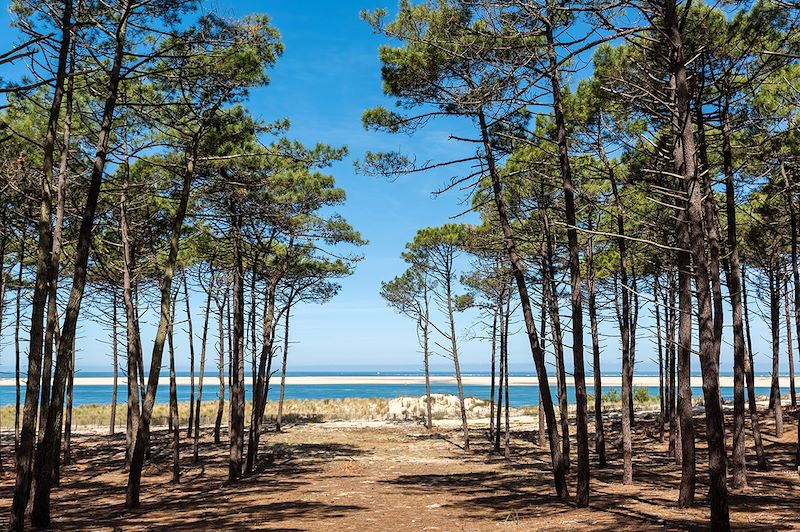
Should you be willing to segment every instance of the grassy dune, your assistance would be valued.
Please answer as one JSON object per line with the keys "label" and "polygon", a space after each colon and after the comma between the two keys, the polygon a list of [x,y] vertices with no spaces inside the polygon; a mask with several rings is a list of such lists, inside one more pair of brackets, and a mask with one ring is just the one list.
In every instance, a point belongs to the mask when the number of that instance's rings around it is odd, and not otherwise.
{"label": "grassy dune", "polygon": [[[302,421],[354,420],[382,420],[388,418],[389,400],[382,398],[343,398],[345,399],[303,400],[289,399],[285,401],[283,414],[284,422]],[[73,427],[101,427],[110,425],[111,405],[90,404],[77,406],[73,410]],[[649,409],[658,406],[659,397],[650,395],[647,389],[642,388],[635,391],[634,402],[637,409]],[[200,415],[201,425],[213,425],[216,419],[218,404],[214,399],[202,403]],[[168,426],[169,408],[167,403],[157,403],[154,408],[152,426]],[[0,408],[0,429],[14,429],[14,405],[7,405]],[[621,399],[614,390],[603,395],[602,399],[605,410],[615,410],[621,408]],[[115,426],[124,427],[126,423],[126,403],[120,403],[117,407]],[[189,411],[189,402],[181,402],[179,406],[180,426],[187,426]],[[512,415],[538,415],[538,409],[535,405],[512,409]],[[277,402],[268,402],[265,409],[266,422],[273,421],[277,415]],[[245,406],[245,418],[249,420],[251,405],[248,401]],[[227,424],[228,406],[227,401],[223,414],[223,425]],[[594,400],[590,395],[588,403],[589,409],[593,410]]]}

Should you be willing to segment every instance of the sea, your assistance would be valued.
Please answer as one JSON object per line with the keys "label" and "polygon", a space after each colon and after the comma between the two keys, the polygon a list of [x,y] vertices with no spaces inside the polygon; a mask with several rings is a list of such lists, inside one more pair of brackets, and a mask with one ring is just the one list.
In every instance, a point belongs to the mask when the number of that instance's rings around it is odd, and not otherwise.
{"label": "sea", "polygon": [[[314,400],[356,398],[383,398],[388,399],[404,396],[421,396],[425,394],[425,384],[286,384],[285,399]],[[112,385],[75,385],[73,395],[73,405],[100,404],[111,404],[114,390]],[[537,385],[523,384],[512,384],[509,388],[509,402],[513,407],[536,406],[539,401],[539,390]],[[355,376],[364,377],[381,376],[386,377],[421,376],[421,373],[401,372],[349,372],[287,372],[287,376],[300,377],[311,376],[320,377],[334,377]],[[464,395],[488,399],[491,390],[489,385],[464,385]],[[0,406],[15,404],[15,385],[0,385]],[[458,394],[455,383],[431,383],[431,392],[439,394]],[[219,398],[219,385],[206,382],[202,395],[204,400],[213,400]],[[272,376],[267,400],[278,401],[280,376]],[[188,402],[191,394],[191,385],[177,385],[178,401]],[[169,398],[169,387],[160,384],[155,401],[167,403]],[[101,372],[82,372],[76,376],[110,378],[112,374]],[[733,387],[721,387],[722,400],[732,401]],[[117,391],[118,402],[124,403],[127,391],[122,384]],[[658,397],[659,386],[637,387],[646,388],[651,396]],[[571,385],[568,389],[568,402],[575,403],[575,389]],[[769,394],[769,387],[756,387],[756,396]],[[614,391],[621,393],[619,387],[603,386],[602,394]],[[692,387],[693,396],[702,396],[702,387]],[[246,385],[246,399],[251,400],[252,386]],[[487,377],[489,373],[470,373],[463,375]],[[452,373],[434,372],[438,376],[452,376]],[[588,394],[595,394],[593,386],[587,386]],[[529,374],[512,374],[512,377],[532,376]],[[188,376],[188,372],[178,372],[178,376]],[[21,394],[24,402],[25,388],[23,384]],[[554,385],[551,391],[554,398],[556,391]]]}

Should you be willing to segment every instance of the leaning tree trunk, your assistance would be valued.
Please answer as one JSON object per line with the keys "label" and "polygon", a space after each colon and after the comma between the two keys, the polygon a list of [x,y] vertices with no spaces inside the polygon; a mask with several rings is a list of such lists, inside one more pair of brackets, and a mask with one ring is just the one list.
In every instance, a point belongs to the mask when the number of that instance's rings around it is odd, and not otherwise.
{"label": "leaning tree trunk", "polygon": [[33,526],[46,527],[50,525],[50,493],[54,464],[59,458],[60,440],[57,436],[61,426],[63,412],[64,394],[77,326],[88,270],[88,262],[91,245],[95,214],[105,171],[108,148],[112,132],[113,118],[120,84],[127,23],[131,10],[129,2],[125,0],[120,5],[120,16],[116,30],[114,58],[108,80],[108,91],[104,106],[87,196],[78,233],[74,261],[74,270],[72,287],[65,311],[56,360],[56,364],[44,438],[37,454],[36,489],[31,517]]}
{"label": "leaning tree trunk", "polygon": [[482,138],[492,186],[492,195],[503,237],[505,249],[508,255],[511,268],[518,291],[527,334],[536,370],[541,398],[540,408],[544,408],[546,420],[553,473],[557,495],[561,498],[568,498],[568,489],[566,481],[566,469],[561,451],[555,413],[548,381],[544,352],[537,333],[525,275],[525,265],[518,251],[504,198],[502,185],[492,152],[485,116],[481,112],[479,116]]}
{"label": "leaning tree trunk", "polygon": [[75,54],[75,43],[73,38],[70,45],[69,74],[66,82],[65,101],[66,112],[64,121],[61,153],[56,191],[56,213],[52,236],[48,275],[48,295],[46,325],[42,371],[41,404],[39,423],[39,437],[43,436],[45,427],[47,403],[49,397],[51,381],[53,351],[58,341],[56,334],[58,327],[57,300],[57,289],[59,276],[66,197],[65,193],[67,176],[69,171],[70,143],[72,123],[74,86]]}
{"label": "leaning tree trunk", "polygon": [[[47,303],[48,285],[51,279],[50,266],[52,239],[51,225],[52,207],[52,179],[57,130],[67,74],[69,50],[71,49],[73,4],[71,0],[66,0],[61,15],[61,33],[53,94],[43,147],[42,173],[40,207],[37,227],[39,240],[38,245],[36,278],[32,300],[25,403],[22,424],[16,456],[16,478],[9,527],[13,530],[22,530],[24,526],[24,515],[29,501],[32,481],[35,474],[33,460],[35,449],[37,416],[40,391],[45,308]],[[35,513],[32,517],[34,526],[49,524],[49,515],[45,519],[39,520],[40,511],[34,507]],[[52,473],[51,460],[45,466],[47,477]],[[45,486],[49,496],[49,478]],[[45,502],[49,513],[49,498]]]}
{"label": "leaning tree trunk", "polygon": [[138,508],[142,472],[145,455],[145,450],[149,443],[150,435],[150,422],[155,401],[165,342],[169,325],[172,321],[171,310],[172,282],[178,257],[180,238],[191,192],[191,187],[194,177],[194,167],[197,156],[198,137],[194,137],[190,143],[183,171],[180,199],[168,240],[169,252],[163,269],[160,287],[160,315],[151,355],[151,362],[145,399],[143,403],[130,466],[126,494],[126,508]]}
{"label": "leaning tree trunk", "polygon": [[465,403],[465,399],[462,381],[456,334],[454,312],[453,299],[449,274],[446,284],[447,309],[450,329],[449,332],[451,348],[451,352],[453,359],[455,375],[457,384],[458,394],[464,439],[464,449],[468,451],[470,447],[469,436],[469,428],[467,418]]}

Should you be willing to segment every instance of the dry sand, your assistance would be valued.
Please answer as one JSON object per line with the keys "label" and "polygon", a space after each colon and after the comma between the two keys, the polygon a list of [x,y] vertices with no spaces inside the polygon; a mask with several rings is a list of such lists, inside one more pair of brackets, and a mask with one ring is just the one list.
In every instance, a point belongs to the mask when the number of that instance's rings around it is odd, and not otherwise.
{"label": "dry sand", "polygon": [[[425,381],[424,376],[286,376],[286,385],[423,385]],[[112,377],[75,377],[74,384],[82,386],[101,385],[113,385]],[[655,387],[659,385],[658,376],[634,376],[633,383],[634,387]],[[466,376],[461,379],[464,385],[490,386],[490,376]],[[536,376],[517,376],[508,378],[511,385],[538,385]],[[618,375],[603,375],[603,386],[620,387],[622,378]],[[430,378],[432,384],[443,384],[456,385],[455,377],[437,375]],[[757,376],[755,380],[756,387],[769,387],[772,379],[767,376]],[[720,387],[733,387],[733,376],[721,376]],[[218,386],[218,377],[206,376],[204,380],[204,386],[214,387]],[[702,377],[696,376],[691,378],[691,387],[702,387]],[[2,378],[0,382],[0,386],[14,386],[16,381],[12,378]],[[190,378],[182,376],[176,379],[178,385],[190,385]],[[789,377],[780,377],[781,388],[789,388]],[[169,385],[168,377],[160,377],[159,385]],[[123,387],[127,382],[126,378],[120,378],[118,384]],[[550,380],[551,386],[556,386],[556,380],[554,376]],[[573,385],[572,377],[567,377],[567,385]]]}
{"label": "dry sand", "polygon": [[[123,509],[126,475],[122,468],[124,437],[84,433],[74,438],[73,464],[64,468],[61,487],[53,492],[53,525],[55,529],[76,530],[373,530],[700,530],[708,521],[703,417],[696,418],[698,479],[696,506],[687,510],[676,507],[680,470],[667,455],[667,443],[659,443],[653,416],[640,416],[635,427],[634,486],[621,486],[621,458],[611,444],[608,469],[599,470],[592,452],[592,494],[589,508],[579,509],[554,497],[546,448],[536,445],[535,419],[514,420],[509,459],[492,452],[480,424],[473,425],[471,451],[462,450],[458,423],[442,423],[430,434],[418,423],[332,422],[288,426],[283,433],[268,433],[263,436],[262,461],[254,474],[233,485],[226,482],[228,443],[214,444],[208,429],[203,433],[200,463],[193,464],[187,439],[181,447],[181,484],[170,483],[171,450],[167,433],[162,430],[153,435],[153,458],[145,470],[141,508],[131,512]],[[748,449],[749,488],[730,494],[731,518],[735,528],[751,530],[800,529],[800,483],[794,464],[797,411],[788,411],[784,437],[777,440],[771,420],[763,418],[765,442],[772,469],[768,472],[756,472],[752,447]],[[9,509],[13,483],[13,469],[7,460],[12,454],[8,438],[2,451],[6,466],[0,476],[0,507]],[[0,528],[6,528],[7,511],[0,514]],[[615,432],[619,422],[608,421]],[[575,477],[568,479],[573,493]],[[618,440],[613,432],[608,442]]]}

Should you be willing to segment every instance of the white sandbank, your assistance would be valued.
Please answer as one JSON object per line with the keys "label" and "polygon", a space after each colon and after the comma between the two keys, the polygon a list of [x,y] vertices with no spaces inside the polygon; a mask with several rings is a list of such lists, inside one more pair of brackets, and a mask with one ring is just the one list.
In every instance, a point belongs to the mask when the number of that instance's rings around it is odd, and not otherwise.
{"label": "white sandbank", "polygon": [[[286,376],[286,385],[424,385],[425,380],[424,376]],[[113,386],[113,379],[109,377],[75,377],[74,382],[75,386]],[[656,376],[635,376],[633,380],[634,387],[657,387],[660,379]],[[490,386],[491,381],[489,376],[466,376],[461,379],[464,385]],[[538,379],[533,376],[517,376],[508,378],[511,385],[538,385]],[[431,384],[456,385],[455,377],[437,375],[430,378]],[[622,378],[618,375],[603,375],[603,386],[620,387]],[[769,387],[771,378],[767,376],[757,376],[755,380],[755,387]],[[205,376],[204,387],[219,386],[218,376]],[[733,376],[721,376],[720,387],[733,387]],[[12,378],[1,378],[0,386],[13,386],[16,381]],[[191,383],[190,377],[182,376],[177,378],[177,385],[187,385]],[[696,387],[702,386],[702,378],[694,375],[691,379],[691,386]],[[779,381],[782,388],[789,387],[789,377],[782,376]],[[169,385],[168,376],[160,376],[159,385]],[[118,384],[121,387],[126,385],[127,379],[120,377]],[[271,378],[271,386],[277,384],[279,377]],[[550,377],[550,386],[556,386],[556,378]],[[591,386],[593,381],[591,376],[587,376],[587,386]],[[573,385],[573,378],[567,377],[568,385]],[[251,379],[247,379],[248,385]]]}

